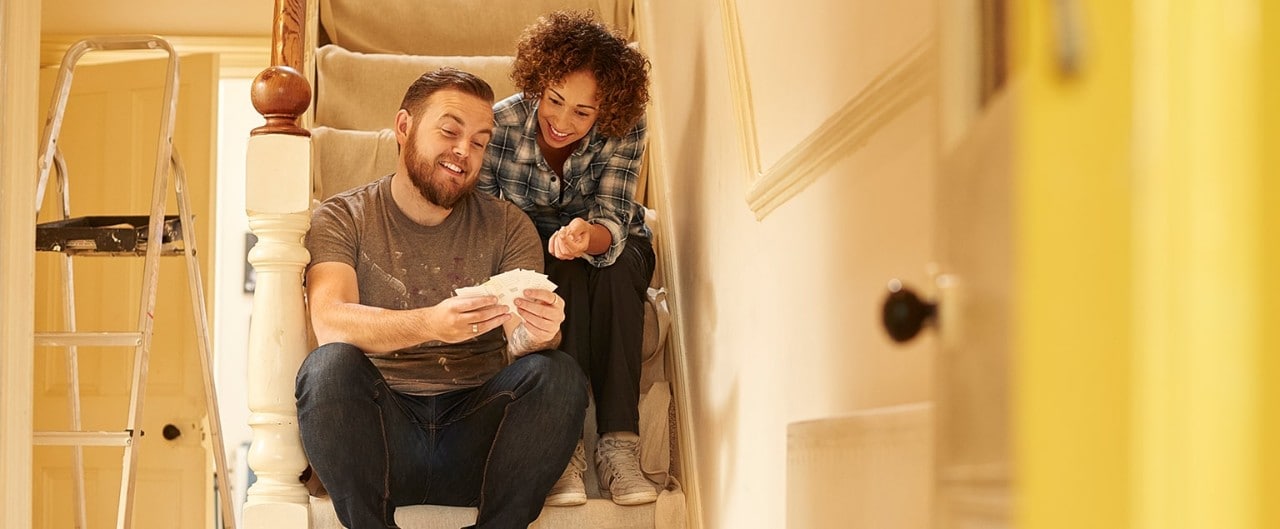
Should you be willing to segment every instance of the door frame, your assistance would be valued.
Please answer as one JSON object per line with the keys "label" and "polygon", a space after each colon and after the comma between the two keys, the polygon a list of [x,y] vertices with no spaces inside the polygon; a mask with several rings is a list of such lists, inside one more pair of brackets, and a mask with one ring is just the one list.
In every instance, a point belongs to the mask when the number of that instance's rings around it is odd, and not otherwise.
{"label": "door frame", "polygon": [[1262,24],[1255,21],[1263,3],[1257,0],[1188,0],[1174,9],[1156,0],[1134,0],[1135,171],[1134,216],[1135,220],[1134,475],[1134,529],[1184,529],[1210,527],[1267,527],[1262,518],[1265,503],[1259,463],[1265,451],[1260,432],[1265,426],[1265,328],[1267,284],[1263,214],[1265,182],[1262,149],[1264,100],[1260,73],[1263,67]]}
{"label": "door frame", "polygon": [[4,96],[0,101],[0,147],[0,298],[6,301],[0,305],[0,507],[0,526],[16,528],[30,527],[32,516],[31,489],[32,376],[34,343],[33,287],[34,265],[36,137],[38,86],[38,67],[41,0],[7,0],[0,4],[0,80]]}
{"label": "door frame", "polygon": [[[1265,176],[1279,164],[1262,153],[1263,141],[1275,140],[1277,107],[1262,96],[1278,74],[1265,71],[1267,29],[1277,28],[1277,13],[1260,0],[1190,0],[1171,10],[1156,0],[1016,2],[1018,66],[1026,89],[1020,105],[1017,219],[1019,258],[1015,424],[1018,500],[1016,526],[1029,528],[1126,527],[1141,529],[1259,528],[1274,525],[1277,509],[1263,501],[1276,460],[1262,449],[1277,436],[1276,402],[1279,390],[1266,388],[1263,381],[1274,380],[1276,332],[1265,329],[1264,319],[1275,314],[1278,281],[1264,272],[1274,269],[1277,215],[1263,208],[1278,190]],[[1083,53],[1073,70],[1059,64],[1061,16],[1054,8],[1076,5]]]}
{"label": "door frame", "polygon": [[1131,160],[1132,128],[1132,0],[1056,0],[1052,2],[1010,2],[1012,65],[1020,94],[1015,108],[1013,216],[1015,254],[1013,356],[1011,367],[1015,504],[1013,527],[1045,529],[1130,527],[1134,491],[1133,457],[1133,260]]}

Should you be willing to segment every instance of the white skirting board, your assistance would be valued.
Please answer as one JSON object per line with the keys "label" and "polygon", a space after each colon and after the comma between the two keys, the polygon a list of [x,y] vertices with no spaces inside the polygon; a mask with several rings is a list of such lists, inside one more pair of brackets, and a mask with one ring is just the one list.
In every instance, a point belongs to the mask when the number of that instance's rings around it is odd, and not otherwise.
{"label": "white skirting board", "polygon": [[933,409],[932,404],[923,403],[872,409],[838,417],[793,423],[788,426],[787,487],[787,527],[792,529],[811,528],[872,529],[925,529],[929,528],[933,479]]}

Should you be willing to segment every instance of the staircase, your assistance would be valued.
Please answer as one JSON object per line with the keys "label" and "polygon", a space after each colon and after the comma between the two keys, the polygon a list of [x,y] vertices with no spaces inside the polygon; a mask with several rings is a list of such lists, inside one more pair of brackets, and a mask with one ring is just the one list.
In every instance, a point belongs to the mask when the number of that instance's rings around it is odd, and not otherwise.
{"label": "staircase", "polygon": [[[675,483],[660,493],[657,502],[645,505],[619,506],[601,495],[595,469],[594,459],[595,433],[590,433],[585,441],[588,465],[584,480],[588,494],[588,504],[572,507],[545,507],[537,521],[531,525],[530,529],[680,529],[686,527],[685,495]],[[396,523],[404,529],[457,529],[475,523],[476,509],[470,508],[423,505],[396,508]],[[328,498],[311,498],[311,529],[342,529]],[[594,409],[589,407],[586,432],[595,432]]]}
{"label": "staircase", "polygon": [[[328,497],[310,497],[295,481],[303,461],[300,446],[293,441],[297,427],[291,389],[297,366],[312,346],[298,344],[301,297],[297,282],[306,263],[296,251],[308,217],[297,198],[302,184],[299,167],[306,168],[307,202],[314,202],[394,171],[398,149],[390,129],[405,88],[424,71],[448,65],[474,73],[489,82],[499,100],[515,92],[508,74],[517,37],[539,14],[558,9],[592,10],[604,21],[634,36],[633,0],[498,0],[493,2],[396,0],[374,3],[357,0],[320,0],[309,17],[303,0],[277,2],[274,64],[291,66],[312,78],[315,97],[311,124],[305,132],[295,125],[305,99],[286,93],[298,86],[297,78],[273,66],[259,76],[253,100],[269,122],[250,138],[248,197],[250,223],[264,251],[249,258],[258,274],[254,314],[270,314],[250,327],[250,380],[268,380],[267,387],[250,387],[251,425],[256,431],[249,461],[260,481],[249,489],[243,524],[246,528],[341,528]],[[686,526],[685,495],[678,483],[675,414],[664,351],[665,325],[652,324],[665,315],[664,292],[650,288],[641,399],[642,467],[661,490],[656,504],[620,507],[599,492],[594,463],[595,429],[593,408],[587,413],[587,505],[575,507],[547,507],[532,528],[681,529]],[[473,524],[475,508],[411,506],[397,508],[396,521],[403,529],[454,529]],[[291,32],[318,34],[315,50],[290,57],[287,44],[306,40]],[[304,57],[314,57],[314,69],[304,67]]]}

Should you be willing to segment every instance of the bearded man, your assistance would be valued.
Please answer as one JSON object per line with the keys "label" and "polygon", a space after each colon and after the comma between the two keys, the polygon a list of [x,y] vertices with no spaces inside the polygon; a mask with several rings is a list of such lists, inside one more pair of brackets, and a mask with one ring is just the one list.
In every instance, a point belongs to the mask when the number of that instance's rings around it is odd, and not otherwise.
{"label": "bearded man", "polygon": [[473,190],[494,125],[492,89],[481,78],[447,67],[423,75],[410,86],[395,117],[395,135],[401,151],[395,173],[330,198],[314,211],[306,244],[312,258],[306,272],[308,307],[319,346],[304,360],[296,380],[296,395],[302,440],[309,461],[333,501],[339,520],[348,528],[393,528],[397,505],[430,504],[478,507],[477,528],[525,528],[539,516],[544,498],[570,459],[586,412],[586,379],[572,358],[556,349],[565,302],[550,290],[528,289],[515,302],[515,313],[492,296],[458,297],[453,292],[513,269],[543,270],[541,240],[528,216],[512,204]]}

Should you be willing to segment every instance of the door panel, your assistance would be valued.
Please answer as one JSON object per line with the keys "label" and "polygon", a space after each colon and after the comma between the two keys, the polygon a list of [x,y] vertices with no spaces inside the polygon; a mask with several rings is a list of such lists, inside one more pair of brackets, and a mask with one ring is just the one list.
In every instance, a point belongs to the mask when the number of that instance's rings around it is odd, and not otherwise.
{"label": "door panel", "polygon": [[[135,528],[208,527],[212,493],[210,454],[206,449],[202,379],[185,267],[182,257],[162,257],[149,373],[141,423],[144,436],[136,447],[139,465],[135,495]],[[59,143],[68,164],[72,215],[147,215],[150,203],[152,176],[163,95],[165,61],[159,58],[77,67]],[[217,65],[216,55],[182,56],[174,147],[184,162],[205,291],[212,292],[212,186]],[[99,258],[74,259],[78,330],[135,330],[142,285],[142,257]],[[83,347],[79,348],[83,429],[117,431],[125,427],[133,349]],[[37,447],[34,454],[33,489],[35,527],[74,527],[74,512],[70,447]],[[64,348],[40,348],[35,357],[35,430],[70,430],[67,375]],[[114,527],[117,507],[122,448],[84,448],[89,527]],[[65,330],[62,308],[64,278],[61,255],[40,252],[36,264],[36,330]],[[51,173],[40,222],[57,218],[59,208],[55,175]],[[57,71],[45,70],[41,77],[42,123]],[[166,213],[177,214],[173,183],[169,182]],[[173,440],[165,440],[160,431],[171,423],[182,433]]]}
{"label": "door panel", "polygon": [[948,151],[943,152],[938,191],[938,252],[941,275],[938,280],[941,330],[937,362],[937,517],[939,528],[1009,528],[1010,474],[1010,441],[1008,364],[1010,345],[1012,255],[1010,211],[1011,175],[1011,93],[996,96]]}
{"label": "door panel", "polygon": [[938,528],[992,529],[1011,527],[1011,404],[1009,363],[1013,331],[1012,282],[1014,277],[1013,230],[1013,115],[1016,87],[1007,85],[1004,0],[943,1],[939,32],[941,36],[939,138],[940,163],[936,207],[940,338],[938,342],[936,389],[936,453],[935,524]]}

